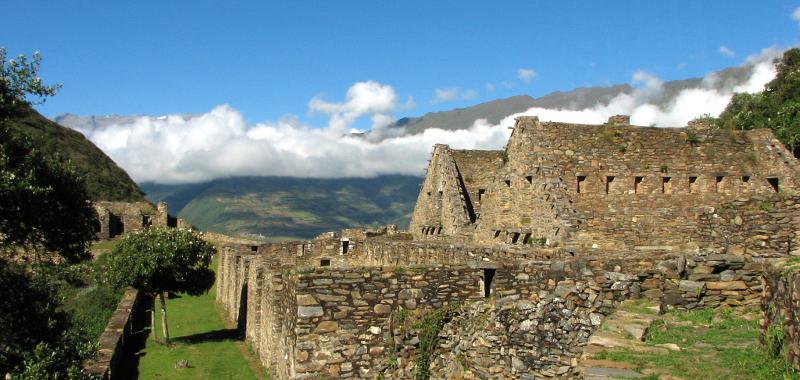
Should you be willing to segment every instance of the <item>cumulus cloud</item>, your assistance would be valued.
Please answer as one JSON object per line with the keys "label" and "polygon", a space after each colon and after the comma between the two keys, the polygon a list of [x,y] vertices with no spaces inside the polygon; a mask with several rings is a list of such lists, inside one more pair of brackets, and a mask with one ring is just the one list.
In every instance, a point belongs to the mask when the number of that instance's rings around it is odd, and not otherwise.
{"label": "cumulus cloud", "polygon": [[373,123],[373,128],[379,128],[386,124],[385,120],[391,117],[391,113],[397,109],[397,97],[394,90],[391,86],[372,81],[354,83],[347,91],[345,100],[341,102],[326,102],[321,95],[312,98],[308,105],[310,114],[322,113],[330,116],[328,128],[332,133],[344,133],[356,119],[366,116],[372,117]]}
{"label": "cumulus cloud", "polygon": [[517,70],[517,74],[519,79],[526,83],[530,83],[537,73],[532,69],[526,68],[521,68]]}
{"label": "cumulus cloud", "polygon": [[383,126],[390,122],[392,112],[405,106],[398,103],[392,87],[374,82],[359,82],[350,87],[343,102],[329,102],[318,96],[309,103],[309,110],[331,117],[326,127],[314,128],[295,117],[249,125],[240,112],[227,105],[221,105],[202,115],[170,115],[162,117],[130,117],[112,125],[76,127],[127,171],[137,182],[189,183],[234,176],[281,176],[329,178],[338,177],[366,177],[387,174],[423,175],[433,144],[444,143],[458,149],[503,149],[515,118],[522,115],[536,115],[542,120],[597,124],[616,114],[630,114],[633,124],[666,127],[684,126],[689,120],[707,113],[715,116],[723,110],[734,92],[757,92],[775,75],[772,60],[781,52],[771,49],[744,61],[748,68],[746,79],[736,81],[709,75],[695,87],[670,95],[661,79],[650,73],[641,71],[634,74],[631,81],[634,91],[616,96],[609,102],[582,109],[556,109],[534,108],[505,118],[494,126],[480,119],[467,129],[457,130],[428,129],[416,135],[403,135],[400,128],[383,128],[392,131],[379,138],[363,138],[346,133],[350,122],[359,117],[370,117],[374,126]]}
{"label": "cumulus cloud", "polygon": [[457,100],[470,100],[476,98],[478,95],[477,91],[471,89],[463,90],[457,87],[448,87],[444,88],[439,88],[435,89],[435,97],[429,102],[432,104],[438,104],[452,101]]}
{"label": "cumulus cloud", "polygon": [[800,7],[796,7],[792,13],[792,19],[798,22],[800,22]]}
{"label": "cumulus cloud", "polygon": [[728,47],[724,45],[721,45],[718,50],[720,54],[725,55],[723,56],[731,57],[735,56],[735,52],[731,49]]}

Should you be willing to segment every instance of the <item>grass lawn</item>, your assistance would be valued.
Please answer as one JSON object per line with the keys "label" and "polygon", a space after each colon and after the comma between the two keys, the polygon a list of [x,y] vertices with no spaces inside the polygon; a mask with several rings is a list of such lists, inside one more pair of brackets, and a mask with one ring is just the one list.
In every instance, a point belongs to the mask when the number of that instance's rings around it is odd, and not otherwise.
{"label": "grass lawn", "polygon": [[645,344],[651,346],[667,343],[677,344],[682,350],[667,353],[641,352],[619,349],[613,349],[598,353],[594,358],[634,364],[641,372],[657,372],[648,378],[657,379],[659,374],[667,374],[686,379],[798,379],[782,357],[770,355],[759,343],[758,311],[752,309],[746,310],[714,310],[708,309],[689,312],[676,311],[668,313],[655,320],[646,335]]}
{"label": "grass lawn", "polygon": [[[195,297],[183,295],[167,300],[167,311],[172,343],[169,347],[159,344],[148,337],[144,350],[139,362],[138,370],[140,379],[269,379],[265,371],[258,360],[249,354],[244,342],[235,339],[236,331],[225,324],[218,314],[214,300],[215,290],[213,287],[207,294]],[[187,360],[189,368],[175,369],[175,363],[181,360]],[[161,337],[160,314],[156,314],[156,329]],[[212,264],[212,268],[217,268],[216,259]]]}
{"label": "grass lawn", "polygon": [[110,251],[114,249],[121,241],[121,239],[116,239],[114,240],[106,240],[94,242],[91,247],[91,249],[96,250],[108,250]]}

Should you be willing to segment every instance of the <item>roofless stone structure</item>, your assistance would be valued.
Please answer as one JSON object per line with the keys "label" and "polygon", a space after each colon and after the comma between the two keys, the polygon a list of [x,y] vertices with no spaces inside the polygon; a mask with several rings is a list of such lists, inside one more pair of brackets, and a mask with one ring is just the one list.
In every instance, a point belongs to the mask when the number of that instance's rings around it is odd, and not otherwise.
{"label": "roofless stone structure", "polygon": [[[389,226],[376,230],[344,230],[341,235],[330,232],[308,241],[255,245],[227,244],[222,252],[218,274],[217,299],[276,378],[409,378],[426,369],[436,379],[469,376],[500,378],[580,377],[578,354],[605,317],[624,299],[647,297],[665,307],[692,308],[759,304],[763,272],[769,262],[797,254],[800,215],[798,162],[768,130],[736,131],[712,129],[698,121],[685,128],[632,127],[627,116],[614,116],[604,125],[581,125],[539,121],[536,117],[519,117],[504,151],[454,150],[445,145],[436,145],[407,232]],[[440,342],[428,352],[420,342],[430,336],[414,323],[457,303],[454,321],[439,334]]]}

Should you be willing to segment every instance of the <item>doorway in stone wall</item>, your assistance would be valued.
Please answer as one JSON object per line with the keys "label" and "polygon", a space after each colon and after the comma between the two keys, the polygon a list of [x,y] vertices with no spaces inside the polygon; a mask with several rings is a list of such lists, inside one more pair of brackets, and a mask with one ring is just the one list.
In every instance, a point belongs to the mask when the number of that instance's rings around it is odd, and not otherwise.
{"label": "doorway in stone wall", "polygon": [[491,288],[493,279],[495,275],[496,269],[484,269],[483,284],[484,298],[487,298],[491,296]]}

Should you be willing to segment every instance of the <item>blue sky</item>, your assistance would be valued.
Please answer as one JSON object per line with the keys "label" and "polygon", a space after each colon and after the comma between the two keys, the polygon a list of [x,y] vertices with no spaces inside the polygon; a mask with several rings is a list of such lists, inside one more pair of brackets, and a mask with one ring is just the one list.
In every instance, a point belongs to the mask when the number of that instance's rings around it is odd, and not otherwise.
{"label": "blue sky", "polygon": [[[415,106],[398,107],[392,114],[397,117],[459,107],[518,94],[540,96],[555,90],[569,90],[575,87],[630,82],[633,73],[642,69],[666,80],[696,76],[741,63],[745,57],[769,46],[787,47],[797,44],[800,28],[792,15],[800,1],[597,1],[553,2],[388,1],[248,2],[162,1],[90,2],[15,1],[4,4],[3,30],[0,42],[11,54],[41,52],[44,58],[42,74],[46,81],[64,84],[63,91],[38,109],[48,116],[69,112],[83,115],[204,113],[223,103],[240,111],[248,122],[276,120],[290,113],[315,126],[327,124],[325,115],[309,115],[309,101],[316,96],[331,102],[340,102],[353,83],[370,80],[393,87],[400,104],[413,97]],[[437,89],[454,99],[436,102]]]}

